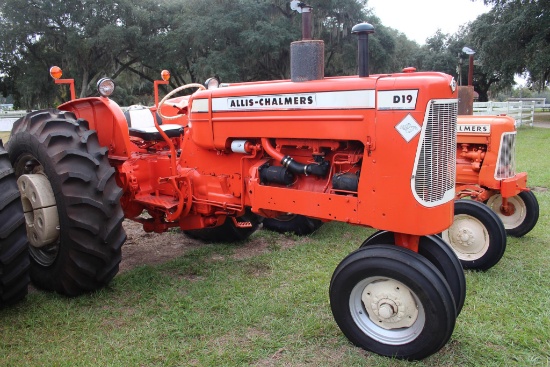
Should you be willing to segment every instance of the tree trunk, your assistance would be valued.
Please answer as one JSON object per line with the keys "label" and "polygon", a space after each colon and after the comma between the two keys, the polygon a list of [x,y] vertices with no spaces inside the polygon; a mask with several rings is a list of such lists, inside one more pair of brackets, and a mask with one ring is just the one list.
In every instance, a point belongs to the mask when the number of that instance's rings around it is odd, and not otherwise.
{"label": "tree trunk", "polygon": [[89,71],[87,69],[83,71],[82,82],[80,94],[79,98],[82,98],[86,97],[86,93],[88,84],[89,75]]}

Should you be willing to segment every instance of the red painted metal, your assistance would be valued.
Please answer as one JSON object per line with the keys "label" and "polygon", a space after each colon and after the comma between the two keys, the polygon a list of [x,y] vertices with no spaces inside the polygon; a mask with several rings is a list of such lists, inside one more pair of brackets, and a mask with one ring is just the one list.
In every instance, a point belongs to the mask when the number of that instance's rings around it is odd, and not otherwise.
{"label": "red painted metal", "polygon": [[159,95],[158,88],[159,90],[159,85],[167,85],[169,82],[169,80],[155,80],[154,83],[154,88],[155,106],[154,104],[155,109],[158,108],[159,100]]}
{"label": "red painted metal", "polygon": [[55,83],[58,84],[68,84],[70,88],[71,100],[77,99],[76,98],[76,94],[75,90],[74,79],[55,79]]}
{"label": "red painted metal", "polygon": [[[161,107],[164,116],[180,116],[164,123],[177,123],[187,128],[180,138],[169,138],[153,120],[162,137],[159,141],[151,142],[130,136],[126,120],[119,106],[106,97],[76,99],[59,107],[87,120],[91,129],[97,130],[100,144],[107,147],[110,161],[117,172],[117,183],[124,189],[121,203],[126,216],[143,224],[144,230],[161,232],[175,226],[185,230],[221,225],[226,219],[242,215],[247,207],[256,213],[268,216],[291,212],[327,221],[334,220],[396,232],[397,245],[418,251],[418,236],[438,233],[449,227],[453,218],[453,199],[429,207],[421,205],[412,193],[411,178],[420,141],[420,133],[408,141],[398,134],[396,125],[406,118],[413,118],[422,127],[431,100],[435,98],[456,101],[456,93],[449,87],[452,77],[437,73],[404,73],[392,75],[329,78],[307,83],[284,81],[234,84],[226,88],[198,91],[191,96],[174,98]],[[281,95],[296,96],[298,102],[308,103],[308,97],[319,98],[330,90],[332,100],[342,93],[372,91],[372,102],[362,101],[363,106],[351,108],[267,108],[218,110],[219,101],[246,100],[253,96],[271,96],[280,102]],[[323,160],[329,163],[326,176],[295,174],[294,182],[289,186],[260,180],[260,171],[265,165],[280,166],[284,156],[291,156],[299,165],[311,165]],[[407,110],[376,108],[376,94],[395,91],[419,91],[415,107]],[[356,191],[332,190],[332,176],[347,173],[361,175]],[[232,152],[231,145],[235,140],[244,141],[242,153]],[[146,210],[151,218],[145,219],[139,215]],[[154,112],[159,105],[150,108]]]}

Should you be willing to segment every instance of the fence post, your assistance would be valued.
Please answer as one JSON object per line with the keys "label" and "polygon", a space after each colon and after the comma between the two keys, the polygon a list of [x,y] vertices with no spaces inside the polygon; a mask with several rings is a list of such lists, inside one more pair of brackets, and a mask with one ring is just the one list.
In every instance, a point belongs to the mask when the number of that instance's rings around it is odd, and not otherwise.
{"label": "fence post", "polygon": [[519,104],[519,124],[516,124],[518,127],[522,125],[523,123],[523,101],[520,101]]}
{"label": "fence post", "polygon": [[533,101],[533,103],[531,107],[531,112],[530,123],[530,127],[533,127],[534,119],[535,105],[535,101]]}

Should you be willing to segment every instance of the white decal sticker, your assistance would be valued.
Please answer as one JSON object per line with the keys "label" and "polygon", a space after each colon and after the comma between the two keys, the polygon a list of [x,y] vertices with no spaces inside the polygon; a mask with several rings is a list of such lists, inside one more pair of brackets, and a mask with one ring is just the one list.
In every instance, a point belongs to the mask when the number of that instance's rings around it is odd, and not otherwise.
{"label": "white decal sticker", "polygon": [[409,113],[400,123],[395,126],[396,129],[404,139],[405,141],[409,142],[421,131],[421,127],[413,117]]}
{"label": "white decal sticker", "polygon": [[414,110],[416,107],[417,98],[418,94],[418,90],[394,90],[390,91],[378,91],[378,110]]}
{"label": "white decal sticker", "polygon": [[[315,95],[311,94],[297,94],[295,95],[281,95],[259,96],[238,97],[226,99],[226,110],[247,109],[260,109],[271,108],[275,109],[282,108],[301,108],[309,106],[313,107],[317,105]],[[216,112],[217,103],[216,103],[213,108]]]}
{"label": "white decal sticker", "polygon": [[214,112],[229,111],[271,110],[319,109],[357,109],[374,108],[374,90],[356,90],[354,91],[320,92],[316,93],[301,93],[291,94],[269,95],[244,96],[236,97],[213,98],[212,103],[212,108]]}
{"label": "white decal sticker", "polygon": [[196,99],[192,101],[192,106],[191,111],[194,112],[208,112],[209,110],[208,99]]}
{"label": "white decal sticker", "polygon": [[457,132],[460,133],[469,133],[486,134],[490,133],[491,129],[491,128],[490,124],[457,124]]}

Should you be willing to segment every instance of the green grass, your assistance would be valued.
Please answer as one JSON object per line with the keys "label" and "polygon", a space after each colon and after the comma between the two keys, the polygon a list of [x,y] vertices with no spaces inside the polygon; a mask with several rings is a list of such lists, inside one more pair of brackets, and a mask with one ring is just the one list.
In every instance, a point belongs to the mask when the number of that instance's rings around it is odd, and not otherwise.
{"label": "green grass", "polygon": [[[251,243],[270,242],[269,252],[245,259],[235,259],[230,255],[240,246],[207,245],[161,265],[140,267],[116,276],[109,287],[93,294],[75,298],[66,298],[53,294],[33,291],[20,305],[0,311],[0,365],[7,366],[549,366],[550,350],[550,192],[542,189],[550,187],[550,155],[548,151],[550,129],[522,128],[517,135],[518,170],[529,172],[529,186],[540,188],[536,193],[541,209],[539,223],[531,233],[519,239],[509,237],[506,253],[498,265],[486,272],[467,272],[467,298],[451,339],[441,351],[423,361],[411,363],[384,358],[353,347],[342,334],[332,318],[328,298],[328,286],[333,269],[373,231],[336,222],[327,224],[311,236],[300,238],[259,231],[250,238]],[[282,241],[295,243],[289,249],[278,246]]]}

